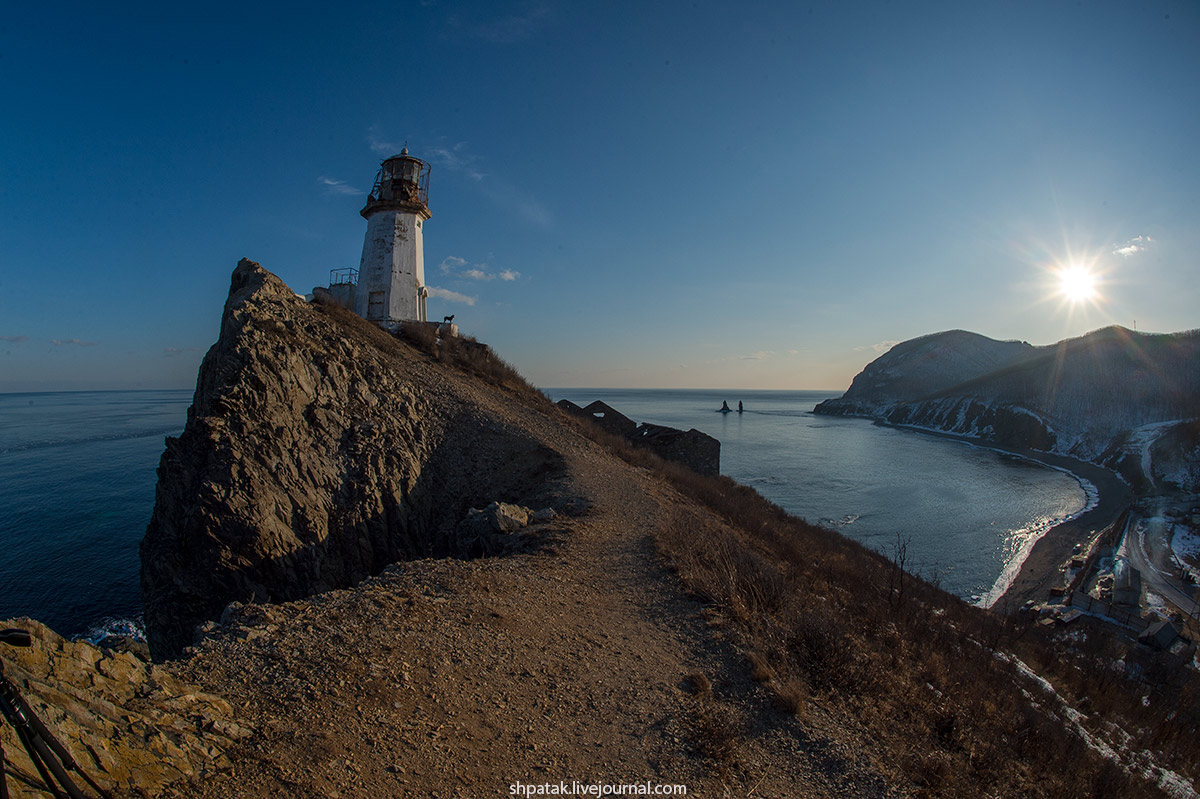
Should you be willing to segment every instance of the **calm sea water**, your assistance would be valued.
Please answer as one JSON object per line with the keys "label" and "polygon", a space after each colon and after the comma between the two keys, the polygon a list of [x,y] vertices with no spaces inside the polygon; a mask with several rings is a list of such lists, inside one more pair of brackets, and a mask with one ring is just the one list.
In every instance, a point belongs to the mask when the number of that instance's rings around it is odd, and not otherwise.
{"label": "calm sea water", "polygon": [[[898,533],[907,540],[910,563],[923,574],[937,573],[945,587],[966,598],[978,598],[990,589],[1030,534],[1083,508],[1084,492],[1070,476],[963,444],[874,425],[864,420],[812,416],[812,406],[833,394],[814,392],[752,392],[550,389],[551,396],[584,404],[600,398],[635,420],[701,430],[722,440],[722,471],[798,515],[823,523],[889,554]],[[114,619],[135,619],[140,613],[138,546],[153,507],[155,472],[165,437],[182,431],[191,391],[0,394],[0,619],[29,614],[65,635],[84,634]],[[743,415],[716,413],[722,400],[746,403]]]}
{"label": "calm sea water", "polygon": [[[598,398],[635,421],[698,429],[721,440],[721,472],[753,488],[789,512],[830,527],[890,556],[895,552],[898,534],[906,543],[910,570],[938,579],[944,588],[974,602],[986,598],[1006,571],[1014,572],[1029,544],[1045,529],[1085,508],[1089,496],[1073,476],[994,451],[920,433],[875,425],[868,420],[813,415],[814,405],[841,392],[548,389],[553,399],[568,399],[582,406]],[[723,400],[733,408],[743,401],[745,413],[718,413]]]}
{"label": "calm sea water", "polygon": [[153,508],[156,469],[166,435],[178,435],[183,429],[192,391],[134,391],[0,394],[0,619],[28,614],[64,635],[82,634],[110,619],[134,619],[141,613],[138,546]]}

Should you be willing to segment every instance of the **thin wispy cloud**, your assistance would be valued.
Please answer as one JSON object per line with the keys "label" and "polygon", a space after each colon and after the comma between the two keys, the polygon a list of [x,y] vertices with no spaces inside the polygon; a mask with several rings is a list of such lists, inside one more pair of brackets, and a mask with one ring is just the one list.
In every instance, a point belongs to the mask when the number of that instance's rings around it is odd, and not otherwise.
{"label": "thin wispy cloud", "polygon": [[51,339],[51,343],[56,346],[62,346],[71,345],[85,347],[97,346],[99,342],[87,341],[76,338],[70,339]]}
{"label": "thin wispy cloud", "polygon": [[164,357],[174,357],[188,353],[199,352],[199,348],[195,347],[180,348],[176,347],[165,347],[163,350]]}
{"label": "thin wispy cloud", "polygon": [[318,185],[322,186],[328,193],[338,195],[362,195],[366,193],[348,184],[344,181],[324,176],[318,176],[317,181]]}
{"label": "thin wispy cloud", "polygon": [[478,186],[479,191],[495,205],[538,227],[549,227],[553,218],[544,205],[518,188],[487,170],[479,157],[472,152],[467,142],[460,141],[450,146],[434,146],[427,151],[430,163],[466,177]]}
{"label": "thin wispy cloud", "polygon": [[505,184],[492,182],[483,184],[485,195],[496,204],[513,211],[521,218],[538,227],[549,227],[552,220],[549,211],[537,200],[523,194],[513,187]]}
{"label": "thin wispy cloud", "polygon": [[1151,237],[1139,235],[1129,240],[1124,245],[1112,250],[1113,254],[1119,255],[1126,257],[1148,250],[1154,241]]}
{"label": "thin wispy cloud", "polygon": [[879,354],[883,354],[900,342],[893,340],[886,340],[867,346],[862,346],[854,347],[852,351],[859,352],[864,352],[870,350]]}
{"label": "thin wispy cloud", "polygon": [[428,155],[431,163],[447,168],[451,171],[465,175],[475,181],[481,181],[488,175],[477,166],[478,157],[470,153],[465,142],[459,142],[449,147],[435,147],[429,150]]}
{"label": "thin wispy cloud", "polygon": [[368,129],[367,136],[368,143],[371,150],[378,155],[389,156],[399,153],[403,149],[403,144],[398,144],[394,141],[384,136],[379,129],[379,125],[373,125]]}
{"label": "thin wispy cloud", "polygon": [[29,340],[27,336],[21,335],[7,335],[3,336],[0,336],[0,341],[11,343],[23,343]]}
{"label": "thin wispy cloud", "polygon": [[469,306],[473,306],[477,303],[477,298],[449,290],[431,286],[426,286],[429,296],[452,302],[465,304]]}
{"label": "thin wispy cloud", "polygon": [[738,360],[764,360],[774,355],[774,351],[769,351],[761,350],[751,354],[738,356]]}
{"label": "thin wispy cloud", "polygon": [[439,269],[443,274],[456,279],[486,282],[498,279],[505,281],[514,281],[519,279],[521,272],[511,269],[504,269],[498,272],[492,271],[490,265],[485,263],[477,264],[470,264],[463,258],[455,256],[447,256],[439,265]]}

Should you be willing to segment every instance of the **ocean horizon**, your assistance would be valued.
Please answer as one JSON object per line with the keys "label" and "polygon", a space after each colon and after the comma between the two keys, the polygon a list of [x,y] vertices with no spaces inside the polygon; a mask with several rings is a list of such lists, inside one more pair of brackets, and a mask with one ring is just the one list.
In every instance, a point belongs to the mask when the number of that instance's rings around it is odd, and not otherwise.
{"label": "ocean horizon", "polygon": [[[867,420],[813,415],[815,404],[841,391],[547,388],[548,397],[585,404],[599,398],[633,420],[702,431],[722,441],[722,473],[753,488],[791,513],[824,525],[889,555],[898,540],[906,541],[911,569],[969,601],[983,601],[1042,531],[1085,508],[1089,499],[1076,477],[986,448],[878,425]],[[163,390],[28,392],[0,394],[0,479],[7,488],[0,496],[0,542],[8,556],[0,561],[0,618],[30,615],[64,635],[95,636],[110,628],[127,629],[141,614],[138,547],[153,508],[157,466],[167,436],[182,433],[192,389]],[[718,413],[722,401],[744,404],[745,413]]]}

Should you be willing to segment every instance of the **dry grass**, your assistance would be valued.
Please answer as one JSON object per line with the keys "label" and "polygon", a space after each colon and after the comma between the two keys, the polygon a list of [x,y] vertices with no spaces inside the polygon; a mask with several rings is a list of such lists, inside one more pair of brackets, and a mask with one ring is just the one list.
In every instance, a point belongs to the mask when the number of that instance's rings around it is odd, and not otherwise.
{"label": "dry grass", "polygon": [[400,339],[408,344],[447,365],[480,378],[488,383],[540,401],[546,399],[542,393],[528,382],[514,367],[495,354],[489,347],[468,336],[459,336],[440,338],[437,333],[437,324],[408,324],[401,327]]}
{"label": "dry grass", "polygon": [[687,691],[695,696],[703,698],[710,696],[712,692],[712,686],[711,682],[705,674],[698,672],[687,675],[684,679],[684,685]]}
{"label": "dry grass", "polygon": [[[1125,650],[1111,635],[1095,630],[1084,644],[1068,644],[1024,620],[983,611],[914,576],[898,573],[896,560],[791,516],[748,488],[723,477],[707,478],[634,448],[582,421],[579,427],[631,463],[658,472],[687,497],[715,513],[717,521],[684,505],[660,527],[659,549],[687,587],[722,611],[746,655],[749,675],[771,689],[779,710],[801,716],[814,701],[832,711],[851,714],[880,743],[886,761],[896,764],[912,792],[926,796],[1163,796],[1129,761],[1121,767],[1102,757],[1063,722],[1059,697],[1087,715],[1084,723],[1095,736],[1112,722],[1133,736],[1117,751],[1151,751],[1156,762],[1194,780],[1200,773],[1200,682],[1192,670],[1157,674],[1152,667],[1133,680],[1112,667]],[[1046,695],[1015,666],[1013,653],[1054,684],[1058,697]]]}
{"label": "dry grass", "polygon": [[[1123,672],[1113,666],[1125,655],[1125,645],[1098,630],[1081,643],[1066,642],[1025,621],[980,610],[897,568],[900,564],[839,535],[791,516],[750,489],[724,477],[704,477],[605,433],[585,421],[560,413],[559,418],[636,466],[655,472],[710,515],[684,502],[660,527],[657,546],[687,587],[718,609],[734,639],[747,653],[749,673],[770,689],[781,712],[802,717],[813,704],[854,717],[910,785],[895,787],[920,796],[1145,797],[1164,795],[1138,768],[1102,758],[1064,723],[1058,697],[1085,714],[1084,723],[1094,736],[1115,724],[1129,736],[1116,750],[1126,753],[1151,752],[1156,762],[1193,780],[1200,776],[1200,681],[1193,670],[1167,671],[1151,662]],[[488,348],[470,339],[440,341],[418,333],[404,340],[428,356],[518,394],[552,413],[549,400]],[[697,698],[696,739],[698,753],[722,763],[732,760],[743,731],[729,708],[716,701],[706,677],[692,674],[690,684]],[[1015,667],[1014,654],[1053,684],[1058,696],[1047,696]],[[339,308],[322,308],[382,340],[395,338]]]}
{"label": "dry grass", "polygon": [[695,751],[698,755],[712,760],[723,766],[728,766],[736,760],[739,741],[744,737],[744,730],[730,707],[710,697],[699,702],[694,711],[692,719],[692,738]]}

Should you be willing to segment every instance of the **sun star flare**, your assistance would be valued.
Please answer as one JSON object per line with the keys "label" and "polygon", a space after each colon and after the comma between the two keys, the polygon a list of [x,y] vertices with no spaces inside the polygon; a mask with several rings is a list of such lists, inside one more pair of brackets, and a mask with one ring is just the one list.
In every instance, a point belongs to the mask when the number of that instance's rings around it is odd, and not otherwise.
{"label": "sun star flare", "polygon": [[1058,291],[1068,302],[1075,304],[1096,299],[1098,295],[1099,278],[1093,270],[1083,264],[1073,263],[1061,268],[1058,272]]}

